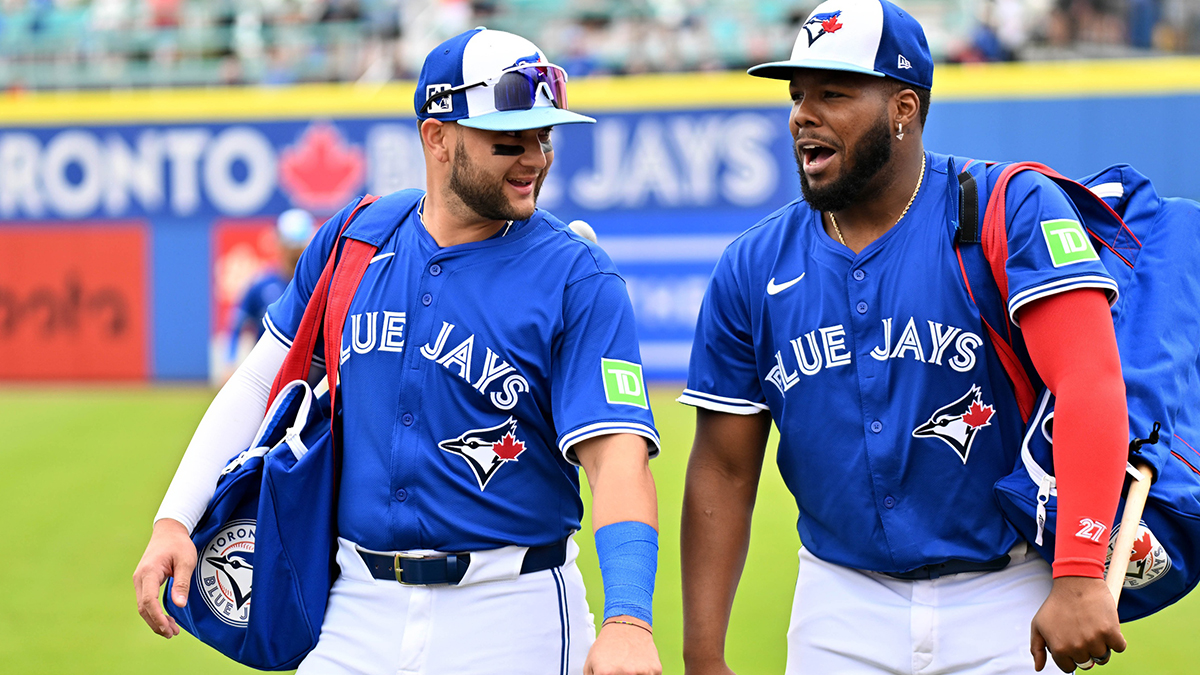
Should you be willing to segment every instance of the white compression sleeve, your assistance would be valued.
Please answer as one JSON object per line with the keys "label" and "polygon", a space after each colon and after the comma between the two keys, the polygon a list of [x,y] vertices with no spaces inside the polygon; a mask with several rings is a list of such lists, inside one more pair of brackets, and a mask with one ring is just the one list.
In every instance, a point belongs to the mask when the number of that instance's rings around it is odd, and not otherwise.
{"label": "white compression sleeve", "polygon": [[213,400],[198,426],[191,440],[155,517],[155,521],[165,518],[177,520],[191,532],[203,515],[214,493],[217,480],[227,462],[250,445],[264,418],[272,384],[288,352],[288,347],[267,331]]}

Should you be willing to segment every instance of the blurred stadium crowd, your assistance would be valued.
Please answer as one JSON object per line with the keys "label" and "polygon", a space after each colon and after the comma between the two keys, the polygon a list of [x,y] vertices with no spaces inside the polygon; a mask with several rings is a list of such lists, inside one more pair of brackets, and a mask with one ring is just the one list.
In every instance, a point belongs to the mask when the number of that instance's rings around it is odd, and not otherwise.
{"label": "blurred stadium crowd", "polygon": [[[427,51],[445,38],[479,24],[531,37],[572,75],[732,69],[786,56],[799,26],[818,0],[0,0],[0,86],[10,90],[180,86],[345,81],[375,82],[414,78]],[[1200,53],[1200,0],[904,0],[900,3],[924,23],[935,58],[957,62]]]}

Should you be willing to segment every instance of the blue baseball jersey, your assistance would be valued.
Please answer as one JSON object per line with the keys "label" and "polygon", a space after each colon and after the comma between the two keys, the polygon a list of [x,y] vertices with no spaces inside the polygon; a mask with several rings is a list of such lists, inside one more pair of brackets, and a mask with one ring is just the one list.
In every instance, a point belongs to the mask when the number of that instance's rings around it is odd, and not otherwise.
{"label": "blue baseball jersey", "polygon": [[[755,225],[729,246],[716,267],[700,312],[691,359],[688,384],[679,401],[719,412],[747,414],[769,411],[781,434],[776,462],[799,507],[798,531],[804,546],[825,561],[868,570],[899,572],[952,559],[986,561],[1006,553],[1019,539],[992,497],[994,482],[1013,471],[1024,427],[1005,373],[984,333],[979,313],[963,283],[952,239],[954,210],[947,156],[928,153],[924,183],[905,217],[857,255],[828,236],[818,213],[799,199]],[[1009,310],[1013,317],[1024,303],[1080,286],[1104,288],[1115,302],[1116,288],[1079,226],[1080,217],[1063,191],[1041,174],[1023,171],[1007,187]]]}
{"label": "blue baseball jersey", "polygon": [[256,330],[256,338],[261,338],[265,331],[264,319],[268,307],[282,296],[288,282],[276,270],[270,270],[255,279],[244,292],[241,300],[235,308],[230,323],[230,347],[229,354],[231,358],[236,355],[239,337],[242,329],[248,322],[252,322]]}
{"label": "blue baseball jersey", "polygon": [[[632,308],[623,281],[602,249],[580,238],[543,210],[485,241],[440,248],[424,227],[416,207],[378,249],[351,303],[341,342],[342,469],[338,519],[339,534],[369,549],[471,551],[511,545],[534,546],[556,542],[579,528],[582,514],[577,463],[570,448],[580,441],[605,434],[630,433],[646,437],[650,454],[658,453],[658,439],[644,387]],[[300,259],[293,281],[267,314],[267,328],[289,346],[350,205],[323,226]],[[363,218],[408,212],[414,190],[386,196],[357,215],[351,232]]]}

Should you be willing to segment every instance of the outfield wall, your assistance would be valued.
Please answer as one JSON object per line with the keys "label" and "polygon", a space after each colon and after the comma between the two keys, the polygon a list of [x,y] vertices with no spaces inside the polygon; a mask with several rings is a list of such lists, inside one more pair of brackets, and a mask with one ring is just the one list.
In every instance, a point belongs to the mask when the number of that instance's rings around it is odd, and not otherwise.
{"label": "outfield wall", "polygon": [[[423,185],[423,165],[412,111],[412,84],[379,86],[323,85],[276,89],[181,90],[70,94],[9,95],[0,105],[0,379],[198,380],[211,377],[231,303],[275,254],[271,228],[274,216],[294,204],[328,216],[364,190],[377,194]],[[725,73],[580,80],[572,84],[572,108],[596,116],[598,125],[571,125],[555,131],[556,162],[540,201],[564,220],[589,220],[630,284],[648,377],[683,379],[694,320],[710,269],[724,246],[738,233],[799,194],[787,128],[786,84]],[[1200,58],[1109,62],[938,67],[925,141],[930,150],[1001,160],[1036,158],[1069,175],[1083,175],[1112,162],[1130,162],[1150,176],[1165,194],[1200,198],[1200,171],[1191,160],[1200,155]]]}

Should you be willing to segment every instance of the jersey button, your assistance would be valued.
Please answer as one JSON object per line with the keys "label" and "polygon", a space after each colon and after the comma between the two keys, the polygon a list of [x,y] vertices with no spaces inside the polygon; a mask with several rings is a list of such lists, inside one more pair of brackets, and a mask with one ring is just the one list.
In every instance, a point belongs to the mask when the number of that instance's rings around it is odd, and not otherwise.
{"label": "jersey button", "polygon": [[408,494],[405,488],[400,488],[396,493],[396,499],[401,502],[407,501]]}
{"label": "jersey button", "polygon": [[896,502],[895,498],[890,495],[887,495],[884,500],[884,504],[886,508],[891,509],[895,506]]}
{"label": "jersey button", "polygon": [[421,301],[424,306],[429,306],[433,299],[431,294],[426,293],[422,296]]}
{"label": "jersey button", "polygon": [[864,314],[868,311],[868,306],[866,302],[860,302],[856,306],[857,313]]}
{"label": "jersey button", "polygon": [[402,423],[406,426],[411,426],[414,420],[414,416],[409,413],[405,413],[402,417]]}
{"label": "jersey button", "polygon": [[858,281],[862,281],[866,277],[866,273],[861,269],[857,269],[853,271],[853,278]]}
{"label": "jersey button", "polygon": [[870,426],[871,431],[877,434],[881,432],[883,427],[882,423],[878,420],[873,420]]}
{"label": "jersey button", "polygon": [[430,266],[429,271],[432,276],[437,276],[441,274],[442,270],[441,266],[435,263]]}

